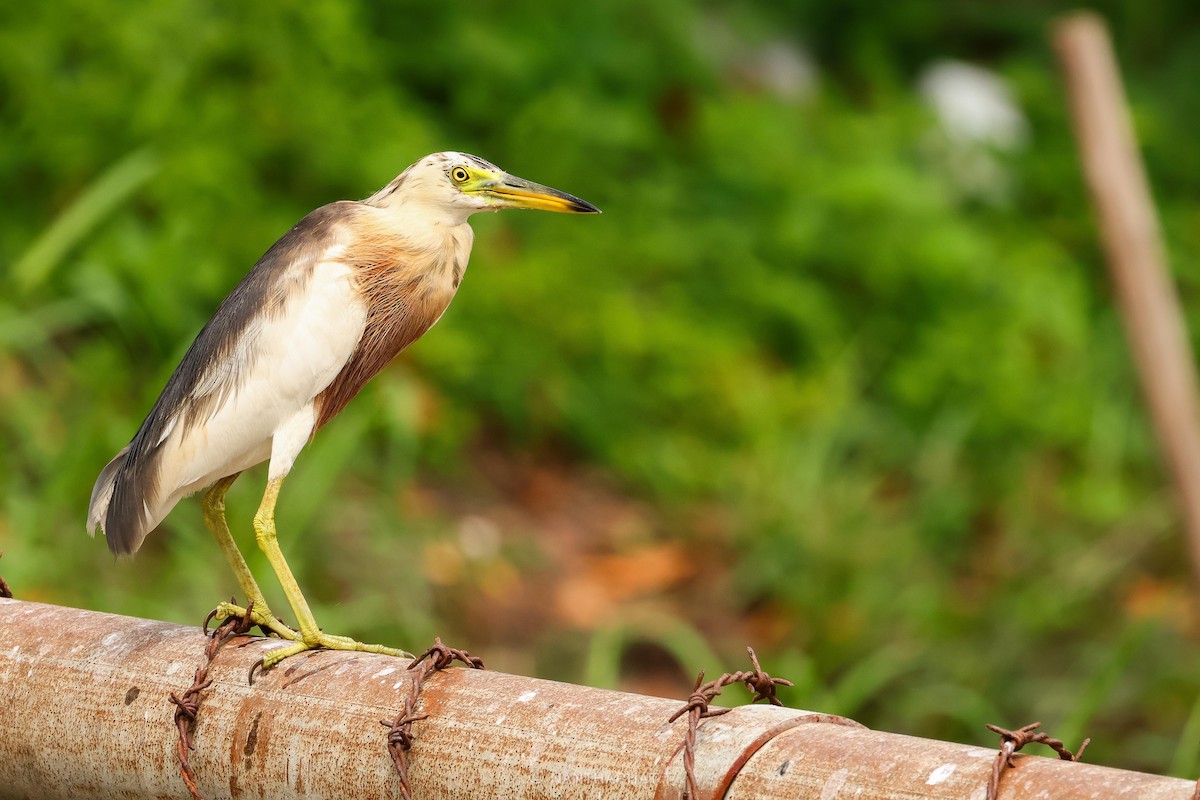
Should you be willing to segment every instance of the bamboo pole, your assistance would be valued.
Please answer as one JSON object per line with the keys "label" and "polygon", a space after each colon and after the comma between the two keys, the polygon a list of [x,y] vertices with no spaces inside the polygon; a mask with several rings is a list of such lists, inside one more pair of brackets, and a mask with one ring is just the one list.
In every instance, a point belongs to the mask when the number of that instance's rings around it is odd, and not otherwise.
{"label": "bamboo pole", "polygon": [[[168,697],[190,684],[206,641],[197,628],[0,598],[0,798],[186,798],[176,754],[177,736]],[[687,723],[667,721],[683,702],[475,670],[449,669],[426,680],[418,710],[430,716],[415,725],[410,761],[413,795],[422,800],[574,798],[680,799],[683,785],[681,747]],[[389,798],[399,793],[380,720],[395,717],[412,679],[405,661],[383,656],[326,651],[297,656],[247,685],[248,669],[276,641],[243,637],[218,652],[201,705],[190,759],[205,798]],[[789,798],[982,798],[997,750],[926,740],[821,721],[823,717],[792,709],[753,705],[702,722],[695,757],[701,797],[734,800]],[[1002,780],[1000,798],[1139,798],[1143,800],[1190,800],[1195,785],[1185,781],[1032,756],[1020,756]]]}
{"label": "bamboo pole", "polygon": [[1171,280],[1155,209],[1128,115],[1119,71],[1104,21],[1092,12],[1080,12],[1064,17],[1054,28],[1053,39],[1065,77],[1084,174],[1091,192],[1109,268],[1142,387],[1183,518],[1195,576],[1200,580],[1200,401],[1194,357],[1187,338],[1183,315]]}

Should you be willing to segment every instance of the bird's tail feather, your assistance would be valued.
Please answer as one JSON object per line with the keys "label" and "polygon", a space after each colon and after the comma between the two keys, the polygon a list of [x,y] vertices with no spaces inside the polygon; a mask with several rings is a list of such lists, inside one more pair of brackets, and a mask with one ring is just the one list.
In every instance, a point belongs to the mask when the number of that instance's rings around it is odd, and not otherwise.
{"label": "bird's tail feather", "polygon": [[102,470],[94,485],[90,499],[87,526],[88,534],[94,536],[97,529],[105,534],[110,550],[118,555],[133,553],[144,537],[143,531],[144,521],[137,520],[143,524],[134,524],[135,531],[125,524],[111,525],[112,520],[109,512],[117,482],[126,463],[131,446],[126,446],[114,456]]}
{"label": "bird's tail feather", "polygon": [[94,485],[90,498],[87,525],[88,534],[93,537],[97,530],[104,532],[105,522],[108,507],[112,496],[114,483],[119,470],[124,464],[129,448],[128,444],[114,456],[102,470]]}

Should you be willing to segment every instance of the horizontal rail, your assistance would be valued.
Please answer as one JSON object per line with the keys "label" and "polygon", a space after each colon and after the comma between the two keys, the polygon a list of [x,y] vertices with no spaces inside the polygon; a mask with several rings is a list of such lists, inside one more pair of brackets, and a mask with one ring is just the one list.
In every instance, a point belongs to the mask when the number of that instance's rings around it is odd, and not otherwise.
{"label": "horizontal rail", "polygon": [[[181,694],[202,662],[206,639],[193,627],[0,598],[0,798],[90,798],[189,797],[180,776],[171,693]],[[430,716],[414,724],[409,773],[414,797],[424,800],[475,798],[681,798],[684,782],[681,752],[687,721],[667,722],[683,701],[648,697],[485,671],[451,668],[426,680],[417,711]],[[385,656],[323,651],[298,656],[247,683],[249,668],[277,640],[243,637],[231,641],[214,660],[196,724],[190,761],[205,798],[388,798],[401,796],[381,721],[397,716],[414,674],[403,660]],[[701,797],[734,800],[785,798],[983,798],[997,750],[872,731],[794,709],[752,705],[702,722],[694,756]],[[1143,800],[1191,800],[1195,784],[1181,780],[1033,756],[1018,756],[1001,781],[1000,798],[1139,798]]]}

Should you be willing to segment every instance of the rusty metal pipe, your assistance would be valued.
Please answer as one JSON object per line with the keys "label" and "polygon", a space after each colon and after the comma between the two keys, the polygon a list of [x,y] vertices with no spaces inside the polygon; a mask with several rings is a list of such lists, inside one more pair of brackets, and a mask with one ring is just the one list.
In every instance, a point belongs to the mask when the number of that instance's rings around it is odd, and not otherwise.
{"label": "rusty metal pipe", "polygon": [[[0,598],[0,798],[187,798],[175,753],[176,737],[168,695],[188,687],[206,644],[197,628]],[[414,796],[431,800],[474,798],[679,798],[684,784],[680,751],[687,721],[665,722],[682,701],[647,697],[484,671],[450,669],[427,680],[418,710],[431,716],[415,725],[410,774]],[[298,656],[247,685],[249,667],[272,642],[243,637],[218,653],[200,709],[191,761],[205,798],[397,798],[398,786],[379,720],[395,717],[411,680],[404,661],[384,656],[327,651]],[[824,722],[805,711],[755,706],[702,722],[695,755],[704,798],[957,798],[982,797],[996,750],[906,737]],[[1124,798],[1186,800],[1195,786],[1186,781],[1021,755],[1002,783],[1001,798]]]}

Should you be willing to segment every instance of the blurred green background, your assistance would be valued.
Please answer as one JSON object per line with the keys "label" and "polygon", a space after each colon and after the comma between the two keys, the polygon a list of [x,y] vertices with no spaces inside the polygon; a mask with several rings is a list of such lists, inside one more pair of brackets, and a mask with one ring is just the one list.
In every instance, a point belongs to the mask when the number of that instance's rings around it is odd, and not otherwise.
{"label": "blurred green background", "polygon": [[[0,9],[0,569],[19,597],[192,623],[236,588],[193,500],[183,502],[132,562],[118,562],[83,530],[93,478],[131,436],[199,327],[259,255],[309,209],[338,198],[363,198],[428,151],[462,149],[597,203],[606,213],[596,219],[513,213],[477,216],[472,269],[443,322],[387,370],[304,452],[284,489],[278,523],[284,548],[326,629],[420,650],[438,633],[508,671],[685,697],[695,672],[740,669],[752,643],[769,671],[797,681],[784,700],[891,731],[991,744],[984,722],[1015,726],[1037,719],[1070,746],[1092,735],[1091,761],[1194,777],[1200,770],[1200,632],[1182,539],[1108,287],[1046,30],[1064,3],[817,2],[402,3],[312,2],[301,5],[68,0]],[[1116,0],[1096,6],[1111,22],[1180,291],[1193,322],[1200,312],[1200,5]],[[950,58],[975,65],[1009,88],[1009,111],[973,131],[938,113],[933,66]],[[266,477],[262,468],[243,477],[230,495],[232,524],[259,574],[269,575],[248,528]]]}

